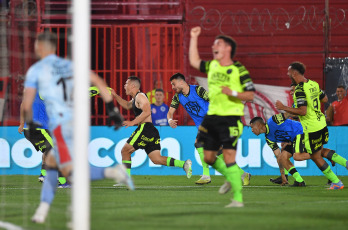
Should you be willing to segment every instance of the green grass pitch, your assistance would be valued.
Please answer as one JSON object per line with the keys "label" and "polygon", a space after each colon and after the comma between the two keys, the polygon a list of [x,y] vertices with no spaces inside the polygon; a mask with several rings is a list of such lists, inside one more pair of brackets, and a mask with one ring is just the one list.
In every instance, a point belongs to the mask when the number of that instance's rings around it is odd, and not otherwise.
{"label": "green grass pitch", "polygon": [[[255,230],[272,229],[348,229],[348,177],[339,177],[342,181],[347,183],[347,188],[340,190],[327,190],[325,185],[327,181],[325,177],[303,177],[307,184],[305,188],[281,187],[268,182],[271,176],[252,176],[250,185],[243,188],[245,208],[223,208],[230,202],[231,194],[219,195],[217,190],[224,182],[223,176],[213,176],[211,184],[203,186],[193,184],[199,177],[194,175],[190,180],[183,176],[133,176],[136,187],[136,191],[129,191],[122,187],[111,187],[115,183],[110,180],[94,181],[91,185],[91,229],[171,229],[175,230],[198,229],[211,229],[215,230],[224,229],[251,229]],[[43,229],[68,229],[67,224],[70,220],[69,208],[71,189],[58,189],[47,220],[45,224],[35,224],[30,222],[30,218],[33,214],[39,202],[41,185],[37,181],[37,176],[2,176],[1,183],[0,199],[1,203],[0,222],[12,223],[24,229],[38,230]],[[293,183],[293,178],[288,179]]]}

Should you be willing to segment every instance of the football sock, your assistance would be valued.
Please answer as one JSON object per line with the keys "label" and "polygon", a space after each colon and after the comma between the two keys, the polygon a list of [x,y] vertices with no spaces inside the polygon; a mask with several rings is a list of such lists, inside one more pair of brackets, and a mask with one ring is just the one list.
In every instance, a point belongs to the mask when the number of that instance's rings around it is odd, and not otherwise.
{"label": "football sock", "polygon": [[220,156],[217,156],[216,160],[212,166],[215,169],[220,173],[226,177],[225,175],[226,171],[226,165],[223,159],[223,155],[218,155]]}
{"label": "football sock", "polygon": [[284,168],[284,174],[287,175],[289,174],[289,171]]}
{"label": "football sock", "polygon": [[131,175],[131,160],[127,161],[128,160],[122,160],[122,162],[126,168],[127,170],[128,175]]}
{"label": "football sock", "polygon": [[100,180],[105,178],[104,172],[105,170],[105,168],[101,167],[92,166],[91,164],[90,169],[90,176],[91,180]]}
{"label": "football sock", "polygon": [[235,200],[239,202],[243,202],[242,191],[242,182],[240,178],[240,169],[236,163],[234,162],[235,163],[227,164],[226,167],[226,176],[227,181],[231,183],[231,185],[233,193],[233,200]]}
{"label": "football sock", "polygon": [[64,177],[59,177],[58,180],[60,184],[65,184],[66,182],[66,178]]}
{"label": "football sock", "polygon": [[293,176],[296,181],[300,183],[304,181],[303,179],[298,172],[295,167],[291,167],[289,170],[289,173]]}
{"label": "football sock", "polygon": [[328,153],[326,158],[335,162],[345,167],[346,167],[347,161],[346,159],[336,153],[332,150],[331,149],[329,153]]}
{"label": "football sock", "polygon": [[209,166],[204,160],[204,151],[203,147],[199,147],[201,148],[197,148],[197,151],[200,157],[203,169],[203,175],[210,176],[209,167]]}
{"label": "football sock", "polygon": [[339,181],[338,177],[337,177],[331,169],[329,165],[325,162],[323,166],[319,167],[319,168],[328,179],[334,183],[338,183]]}
{"label": "football sock", "polygon": [[46,203],[51,204],[54,198],[55,192],[56,192],[57,182],[58,171],[56,170],[48,169],[50,170],[46,170],[46,176],[44,181],[43,184],[41,192],[41,201]]}
{"label": "football sock", "polygon": [[167,157],[167,166],[171,166],[183,168],[185,161],[177,160],[171,157]]}
{"label": "football sock", "polygon": [[63,176],[61,172],[59,170],[58,172],[58,180],[60,184],[65,184],[66,182],[66,178],[64,177]]}
{"label": "football sock", "polygon": [[42,176],[46,176],[46,169],[41,169],[41,174]]}

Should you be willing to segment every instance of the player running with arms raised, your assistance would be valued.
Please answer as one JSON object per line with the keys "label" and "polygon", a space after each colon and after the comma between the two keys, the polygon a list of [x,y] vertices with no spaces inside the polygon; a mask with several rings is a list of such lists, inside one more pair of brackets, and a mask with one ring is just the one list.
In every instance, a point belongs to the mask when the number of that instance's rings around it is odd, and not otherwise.
{"label": "player running with arms raised", "polygon": [[[201,31],[201,27],[195,27],[191,29],[191,37],[189,51],[189,58],[191,66],[208,75],[209,98],[210,102],[208,112],[199,128],[199,133],[198,142],[203,142],[204,146],[204,160],[223,175],[224,175],[227,181],[219,190],[220,193],[227,193],[232,187],[233,195],[232,202],[225,207],[243,207],[242,186],[240,169],[236,163],[236,151],[238,139],[241,135],[243,130],[243,125],[240,117],[244,115],[244,105],[241,101],[253,101],[255,89],[248,72],[245,67],[238,62],[232,61],[236,51],[236,43],[231,37],[224,35],[217,36],[212,46],[214,60],[206,62],[201,60],[198,51],[198,37]],[[225,164],[217,164],[216,157],[221,144],[223,147],[223,155]]]}

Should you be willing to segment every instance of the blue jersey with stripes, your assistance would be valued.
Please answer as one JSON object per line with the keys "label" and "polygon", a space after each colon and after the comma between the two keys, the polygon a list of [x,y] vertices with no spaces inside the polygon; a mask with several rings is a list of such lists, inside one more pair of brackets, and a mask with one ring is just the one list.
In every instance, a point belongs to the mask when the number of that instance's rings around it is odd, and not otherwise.
{"label": "blue jersey with stripes", "polygon": [[73,102],[72,98],[73,90],[73,77],[72,63],[70,60],[64,59],[52,54],[42,59],[30,67],[26,75],[26,79],[24,84],[25,88],[33,88],[40,92],[40,96],[43,98],[49,120],[49,129],[51,130],[55,129],[58,125],[66,123],[71,121],[73,117]]}
{"label": "blue jersey with stripes", "polygon": [[198,128],[202,121],[208,110],[209,105],[209,101],[205,100],[202,96],[198,95],[196,89],[199,86],[193,85],[189,85],[190,89],[189,94],[185,95],[182,93],[177,94],[179,101],[193,120],[197,128]]}
{"label": "blue jersey with stripes", "polygon": [[284,115],[282,114],[277,114],[268,119],[266,126],[266,131],[265,135],[267,139],[273,142],[293,142],[298,134],[303,134],[303,128],[300,122],[288,119],[285,119]]}
{"label": "blue jersey with stripes", "polygon": [[[39,127],[43,129],[48,129],[48,118],[45,105],[43,100],[40,97],[39,93],[37,93],[34,100],[32,107],[33,115],[33,121],[36,122],[40,123],[43,126]],[[25,122],[24,128],[26,128],[26,124]]]}

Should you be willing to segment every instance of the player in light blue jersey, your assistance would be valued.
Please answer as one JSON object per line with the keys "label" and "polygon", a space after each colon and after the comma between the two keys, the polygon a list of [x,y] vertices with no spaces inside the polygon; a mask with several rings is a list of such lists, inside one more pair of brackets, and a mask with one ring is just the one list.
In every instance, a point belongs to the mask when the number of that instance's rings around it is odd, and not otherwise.
{"label": "player in light blue jersey", "polygon": [[[208,111],[209,103],[208,93],[203,87],[196,85],[189,85],[185,80],[185,76],[180,73],[175,73],[170,79],[172,88],[175,92],[167,116],[169,124],[172,128],[177,128],[177,120],[173,120],[174,113],[179,106],[181,104],[194,121],[197,128],[199,127],[202,122],[204,117]],[[204,160],[204,153],[203,146],[197,142],[197,137],[195,143],[195,148],[196,148],[201,160],[203,169],[203,174],[201,178],[194,183],[201,185],[211,183],[210,173],[209,170],[209,166]],[[250,174],[245,172],[239,168],[242,176],[243,185],[250,185]],[[217,164],[226,164],[222,159],[221,150],[217,160]]]}
{"label": "player in light blue jersey", "polygon": [[[52,135],[54,147],[48,154],[46,162],[47,166],[47,171],[41,193],[41,200],[40,204],[32,218],[32,222],[44,223],[55,194],[57,182],[57,170],[59,169],[70,183],[73,167],[72,162],[73,156],[73,105],[74,102],[72,97],[73,91],[73,74],[71,61],[59,57],[55,55],[56,50],[57,38],[55,34],[48,32],[40,33],[35,42],[35,54],[41,59],[29,68],[24,85],[23,109],[24,119],[28,126],[30,136],[34,132],[39,125],[33,121],[32,110],[32,105],[38,90],[44,99],[44,101],[49,119],[49,130]],[[133,183],[124,166],[120,164],[113,168],[105,168],[91,167],[91,179],[96,180],[106,178],[110,178],[114,179],[118,182],[126,184],[130,189],[134,189]],[[91,73],[91,82],[98,88],[103,99],[106,103],[106,107],[110,120],[113,121],[116,128],[122,125],[123,120],[117,109],[114,106],[112,97],[108,92],[106,83],[94,73]]]}

